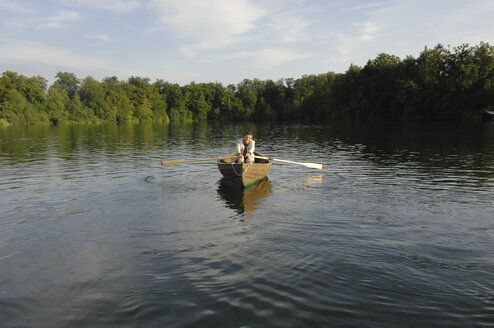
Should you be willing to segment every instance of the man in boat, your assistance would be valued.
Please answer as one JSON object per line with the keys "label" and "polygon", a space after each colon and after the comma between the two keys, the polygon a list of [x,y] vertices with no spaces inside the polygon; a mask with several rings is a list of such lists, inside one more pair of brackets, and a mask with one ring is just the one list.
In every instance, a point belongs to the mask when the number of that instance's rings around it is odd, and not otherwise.
{"label": "man in boat", "polygon": [[249,132],[247,132],[242,139],[239,139],[236,145],[237,153],[236,151],[236,156],[239,156],[238,157],[236,161],[238,163],[242,163],[246,162],[246,163],[250,164],[254,163],[255,159],[254,155],[255,147],[255,142],[252,138],[253,134]]}

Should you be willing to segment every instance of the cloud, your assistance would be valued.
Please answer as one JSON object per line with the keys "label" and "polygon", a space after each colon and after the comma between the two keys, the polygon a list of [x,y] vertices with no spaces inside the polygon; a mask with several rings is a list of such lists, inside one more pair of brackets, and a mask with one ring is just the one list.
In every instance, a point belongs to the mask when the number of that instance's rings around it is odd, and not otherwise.
{"label": "cloud", "polygon": [[297,14],[289,12],[285,12],[272,15],[270,22],[267,23],[267,25],[269,32],[275,40],[277,42],[285,43],[304,42],[310,40],[310,35],[305,31],[310,24],[310,23],[307,19]]}
{"label": "cloud", "polygon": [[361,50],[369,45],[371,41],[375,40],[378,36],[377,34],[381,28],[380,27],[377,22],[368,21],[360,23],[355,23],[351,24],[355,27],[354,31],[349,31],[345,33],[341,33],[335,34],[335,40],[333,44],[339,55],[345,58],[359,57],[361,54]]}
{"label": "cloud", "polygon": [[141,6],[141,2],[137,0],[62,0],[63,3],[70,6],[82,7],[86,7],[115,12],[120,13],[129,13],[134,11]]}
{"label": "cloud", "polygon": [[179,37],[189,40],[187,44],[182,46],[181,50],[184,55],[191,57],[199,50],[222,48],[235,42],[244,34],[253,30],[256,26],[256,21],[261,17],[266,14],[265,10],[247,0],[205,0],[201,1],[189,0],[154,0],[153,4],[158,12],[160,22],[164,23],[177,33]]}
{"label": "cloud", "polygon": [[108,70],[115,70],[115,68],[105,61],[97,58],[86,56],[81,56],[75,55],[65,50],[56,48],[52,48],[42,44],[32,43],[20,43],[8,45],[0,46],[0,63],[23,62],[55,66],[78,70],[91,70],[95,69]]}
{"label": "cloud", "polygon": [[492,39],[493,34],[488,26],[488,22],[494,8],[494,3],[490,1],[480,1],[466,2],[458,0],[452,0],[447,7],[444,2],[432,2],[424,0],[411,1],[376,2],[350,9],[342,9],[346,12],[351,14],[347,24],[338,29],[325,44],[335,54],[326,60],[330,67],[354,64],[362,65],[382,52],[391,54],[404,58],[408,55],[417,56],[426,46],[433,47],[439,43],[457,45],[464,42],[478,42]]}
{"label": "cloud", "polygon": [[192,58],[196,56],[198,51],[213,49],[216,49],[228,46],[230,44],[235,41],[233,38],[226,37],[222,38],[208,38],[204,40],[195,43],[189,44],[184,45],[179,48],[180,53],[186,57]]}
{"label": "cloud", "polygon": [[380,7],[389,5],[392,2],[386,1],[388,2],[375,2],[362,5],[347,9],[346,10],[352,11],[356,11],[363,10],[372,9]]}
{"label": "cloud", "polygon": [[80,19],[80,15],[77,12],[65,10],[58,10],[57,15],[49,17],[45,19],[43,19],[43,23],[38,27],[40,28],[53,29],[60,29],[65,27],[66,23],[76,21]]}
{"label": "cloud", "polygon": [[33,20],[32,15],[36,12],[31,4],[19,4],[19,2],[14,0],[0,0],[0,36],[4,37],[9,34],[7,31],[12,30],[18,30],[22,29],[31,24]]}
{"label": "cloud", "polygon": [[109,42],[113,41],[112,40],[109,36],[102,34],[84,34],[84,37],[87,39],[99,40]]}
{"label": "cloud", "polygon": [[385,2],[376,2],[350,9],[352,11],[361,11],[361,15],[355,15],[357,21],[351,22],[343,32],[334,33],[334,40],[333,45],[336,50],[338,55],[330,60],[333,63],[352,62],[356,60],[362,61],[362,56],[375,55],[366,53],[370,49],[374,49],[384,42],[385,36],[395,31],[394,21],[400,6],[398,5]]}
{"label": "cloud", "polygon": [[18,13],[23,14],[32,12],[32,10],[27,8],[25,4],[19,6],[18,1],[6,0],[0,0],[0,9],[14,13]]}
{"label": "cloud", "polygon": [[254,67],[264,69],[268,69],[278,65],[284,64],[284,63],[300,59],[308,58],[313,57],[313,54],[303,53],[298,53],[293,51],[277,49],[268,48],[256,51],[250,52],[245,51],[237,52],[229,56],[230,59],[241,58],[246,58],[251,60]]}
{"label": "cloud", "polygon": [[366,42],[373,40],[376,36],[377,32],[382,29],[381,28],[378,22],[368,21],[367,22],[361,23],[354,23],[354,27],[355,26],[359,28],[359,32],[356,38],[356,39],[361,41]]}

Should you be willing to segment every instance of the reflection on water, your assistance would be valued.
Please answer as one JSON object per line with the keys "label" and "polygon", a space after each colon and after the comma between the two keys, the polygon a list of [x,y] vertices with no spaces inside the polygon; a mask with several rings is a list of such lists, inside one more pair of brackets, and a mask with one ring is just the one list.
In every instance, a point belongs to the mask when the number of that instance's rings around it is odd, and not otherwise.
{"label": "reflection on water", "polygon": [[225,202],[228,207],[236,210],[240,214],[245,214],[247,219],[251,217],[254,211],[262,207],[265,200],[268,197],[272,194],[271,183],[267,177],[263,178],[260,182],[247,188],[241,188],[228,182],[228,180],[224,177],[219,181],[219,186],[217,191],[219,195]]}
{"label": "reflection on water", "polygon": [[[433,124],[310,125],[243,122],[179,125],[151,124],[0,128],[0,322],[2,327],[92,327],[350,327],[489,327],[494,317],[494,222],[492,218],[494,194],[494,125]],[[160,160],[206,158],[232,153],[235,141],[246,131],[252,131],[259,151],[268,156],[301,162],[324,163],[324,171],[311,170],[297,165],[274,163],[267,178],[246,190],[226,184],[214,161],[161,167]]]}
{"label": "reflection on water", "polygon": [[304,184],[307,186],[309,186],[321,184],[323,183],[323,175],[315,175],[313,176],[309,176],[304,178]]}

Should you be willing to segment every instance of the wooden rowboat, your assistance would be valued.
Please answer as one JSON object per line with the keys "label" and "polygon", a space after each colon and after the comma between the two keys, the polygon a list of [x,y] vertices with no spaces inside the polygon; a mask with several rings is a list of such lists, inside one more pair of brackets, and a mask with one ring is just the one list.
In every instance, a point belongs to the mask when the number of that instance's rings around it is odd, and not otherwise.
{"label": "wooden rowboat", "polygon": [[[264,159],[256,158],[254,163],[250,164],[246,163],[239,164],[235,162],[235,158],[231,158],[236,154],[233,153],[224,158],[217,160],[218,167],[223,176],[232,184],[248,187],[260,182],[267,174],[271,167],[272,159]],[[261,156],[259,153],[253,153],[257,156]]]}

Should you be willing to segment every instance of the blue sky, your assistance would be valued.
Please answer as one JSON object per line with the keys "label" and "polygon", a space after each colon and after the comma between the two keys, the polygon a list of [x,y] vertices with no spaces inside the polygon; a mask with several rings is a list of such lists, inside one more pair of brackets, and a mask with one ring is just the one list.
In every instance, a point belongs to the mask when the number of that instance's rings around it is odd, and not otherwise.
{"label": "blue sky", "polygon": [[494,0],[375,0],[326,0],[85,0],[0,0],[0,72],[11,70],[27,76],[40,75],[52,83],[57,72],[61,71],[74,73],[80,78],[91,76],[99,80],[112,75],[124,80],[131,76],[149,77],[153,83],[157,78],[183,85],[193,82],[220,82],[225,85],[255,78],[263,79],[298,78],[306,74],[317,74],[329,72],[345,72],[351,64],[362,66],[382,52],[403,57],[410,55],[416,58],[426,46],[431,48],[440,43],[454,47],[466,43],[477,45],[481,40],[494,45]]}

